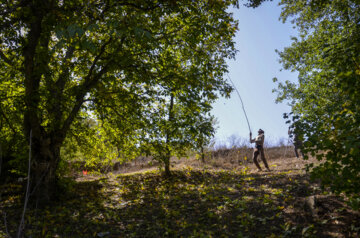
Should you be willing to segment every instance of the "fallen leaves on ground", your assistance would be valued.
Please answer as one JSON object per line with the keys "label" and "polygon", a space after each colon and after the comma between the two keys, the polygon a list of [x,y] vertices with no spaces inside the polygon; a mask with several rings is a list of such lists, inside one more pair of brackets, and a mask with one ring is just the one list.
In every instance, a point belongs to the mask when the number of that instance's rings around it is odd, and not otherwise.
{"label": "fallen leaves on ground", "polygon": [[[171,178],[164,178],[159,172],[153,171],[129,175],[109,175],[76,182],[68,187],[68,192],[50,206],[42,209],[28,209],[25,221],[26,237],[358,237],[360,228],[360,215],[346,208],[341,198],[333,195],[324,195],[316,184],[311,183],[303,170],[274,171],[269,173],[250,173],[246,170],[202,170],[189,168],[181,170],[174,170]],[[15,235],[22,209],[21,198],[21,186],[13,184],[2,185],[0,212],[4,222],[0,222],[0,236]],[[316,214],[310,213],[304,205],[304,199],[310,196],[317,196]]]}

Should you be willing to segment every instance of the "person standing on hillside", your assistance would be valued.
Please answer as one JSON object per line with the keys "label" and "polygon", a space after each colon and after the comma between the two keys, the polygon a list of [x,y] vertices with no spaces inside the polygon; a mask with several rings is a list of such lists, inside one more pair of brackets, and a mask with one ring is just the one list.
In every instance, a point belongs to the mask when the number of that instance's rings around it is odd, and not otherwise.
{"label": "person standing on hillside", "polygon": [[295,127],[293,130],[290,126],[288,132],[289,138],[291,138],[294,146],[295,157],[299,158],[298,150],[299,150],[302,157],[304,158],[304,155],[301,149],[302,147],[302,140],[299,136],[295,131]]}
{"label": "person standing on hillside", "polygon": [[250,131],[250,143],[255,143],[255,146],[253,154],[253,160],[255,164],[259,171],[263,171],[262,170],[257,160],[258,155],[260,154],[261,156],[261,158],[268,172],[269,171],[270,171],[268,164],[265,157],[264,148],[264,131],[261,129],[259,129],[258,132],[258,136],[256,136],[253,140],[252,138],[252,134]]}

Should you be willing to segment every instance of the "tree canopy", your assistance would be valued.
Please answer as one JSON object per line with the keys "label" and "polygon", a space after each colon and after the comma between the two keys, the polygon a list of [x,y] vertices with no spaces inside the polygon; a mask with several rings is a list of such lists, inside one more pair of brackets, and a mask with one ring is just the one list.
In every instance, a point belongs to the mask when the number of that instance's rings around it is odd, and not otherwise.
{"label": "tree canopy", "polygon": [[[207,141],[214,131],[210,116],[211,103],[220,96],[229,96],[232,88],[222,77],[227,71],[226,59],[234,57],[236,52],[233,40],[238,25],[227,8],[238,5],[236,0],[213,1],[165,1],[161,0],[143,1],[88,0],[83,1],[38,0],[20,1],[3,1],[0,6],[0,99],[0,141],[5,165],[14,164],[26,168],[27,147],[31,141],[32,149],[31,179],[38,199],[48,200],[56,191],[57,171],[62,156],[68,157],[74,145],[79,146],[88,157],[130,157],[147,150],[157,144],[166,145],[165,150],[178,153],[180,147],[197,148]],[[255,6],[262,1],[248,1],[249,6]]]}
{"label": "tree canopy", "polygon": [[334,192],[347,194],[352,200],[354,206],[360,202],[360,136],[360,55],[360,7],[358,1],[326,0],[317,1],[309,0],[282,0],[281,4],[283,8],[281,17],[284,21],[290,18],[299,31],[299,37],[294,37],[292,45],[279,53],[282,62],[285,69],[299,72],[298,82],[291,82],[279,83],[278,92],[278,101],[288,101],[293,113],[293,125],[298,133],[305,137],[304,151],[316,156],[322,163],[312,170],[314,177],[321,179],[323,185],[331,187]]}

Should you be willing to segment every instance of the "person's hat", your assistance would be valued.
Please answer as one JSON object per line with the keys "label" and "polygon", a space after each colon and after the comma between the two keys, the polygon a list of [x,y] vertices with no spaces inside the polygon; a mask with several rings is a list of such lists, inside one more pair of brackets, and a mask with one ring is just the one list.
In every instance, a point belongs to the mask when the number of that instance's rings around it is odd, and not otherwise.
{"label": "person's hat", "polygon": [[264,132],[261,128],[260,130],[259,128],[258,133],[264,133]]}

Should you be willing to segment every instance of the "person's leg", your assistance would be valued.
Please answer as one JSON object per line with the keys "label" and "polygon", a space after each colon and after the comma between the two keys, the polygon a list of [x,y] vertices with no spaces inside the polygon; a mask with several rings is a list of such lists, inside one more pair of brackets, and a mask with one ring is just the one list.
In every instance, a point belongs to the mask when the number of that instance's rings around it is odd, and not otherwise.
{"label": "person's leg", "polygon": [[[300,154],[302,157],[303,159],[304,157],[304,155],[302,149],[303,145],[302,141],[298,141],[296,145],[296,149],[299,150]],[[297,157],[299,158],[298,155]]]}
{"label": "person's leg", "polygon": [[304,158],[304,152],[303,154],[301,147],[300,149],[300,153],[303,158]]}
{"label": "person's leg", "polygon": [[257,160],[257,158],[259,154],[259,153],[258,149],[255,149],[253,153],[253,161],[260,172],[262,170]]}
{"label": "person's leg", "polygon": [[263,148],[260,149],[261,153],[261,158],[264,164],[268,171],[270,171],[270,169],[268,165],[267,161],[265,157],[264,150]]}
{"label": "person's leg", "polygon": [[299,158],[298,149],[296,145],[294,145],[294,151],[297,158]]}
{"label": "person's leg", "polygon": [[301,140],[296,140],[294,143],[295,150],[295,154],[298,159],[299,157],[298,151],[300,151],[301,156],[304,157],[304,155],[302,151],[302,149],[301,149],[303,144]]}

